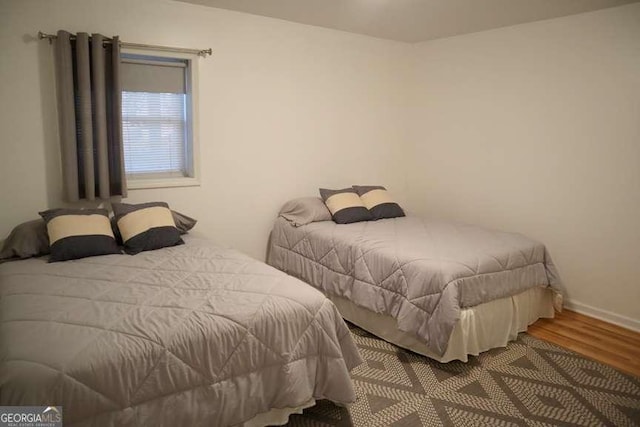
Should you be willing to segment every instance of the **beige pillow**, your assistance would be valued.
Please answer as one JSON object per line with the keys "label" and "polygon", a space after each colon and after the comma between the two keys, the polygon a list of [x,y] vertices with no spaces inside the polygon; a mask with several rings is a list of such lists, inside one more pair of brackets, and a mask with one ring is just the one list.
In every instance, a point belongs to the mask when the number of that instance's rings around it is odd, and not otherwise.
{"label": "beige pillow", "polygon": [[372,216],[374,220],[389,218],[404,217],[405,214],[402,208],[393,199],[384,186],[362,186],[354,185],[353,187]]}
{"label": "beige pillow", "polygon": [[355,190],[352,188],[348,188],[336,190],[319,188],[322,199],[331,213],[333,221],[339,224],[346,224],[363,221],[367,221],[372,219],[370,212],[365,206]]}
{"label": "beige pillow", "polygon": [[125,252],[132,255],[145,251],[184,244],[180,236],[180,232],[176,226],[174,218],[168,204],[164,202],[153,202],[138,204],[114,203],[112,207],[116,224],[123,241]]}
{"label": "beige pillow", "polygon": [[49,262],[65,261],[93,256],[121,253],[111,229],[108,213],[105,209],[52,209],[39,213],[46,222],[47,232],[50,245],[50,253]]}

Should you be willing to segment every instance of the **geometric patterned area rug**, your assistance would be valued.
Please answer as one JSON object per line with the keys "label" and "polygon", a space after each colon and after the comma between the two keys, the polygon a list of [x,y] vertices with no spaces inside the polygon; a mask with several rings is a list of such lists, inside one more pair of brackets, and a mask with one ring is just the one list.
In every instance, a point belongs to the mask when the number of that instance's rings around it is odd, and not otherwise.
{"label": "geometric patterned area rug", "polygon": [[366,427],[389,426],[399,427],[432,426],[640,426],[640,379],[620,372],[606,365],[585,358],[571,351],[524,334],[505,348],[495,349],[469,359],[468,363],[454,362],[443,364],[394,346],[354,326],[349,325],[355,341],[365,362],[351,372],[357,394],[357,401],[348,408],[341,408],[328,401],[322,401],[302,414],[291,416],[288,426],[347,426]]}

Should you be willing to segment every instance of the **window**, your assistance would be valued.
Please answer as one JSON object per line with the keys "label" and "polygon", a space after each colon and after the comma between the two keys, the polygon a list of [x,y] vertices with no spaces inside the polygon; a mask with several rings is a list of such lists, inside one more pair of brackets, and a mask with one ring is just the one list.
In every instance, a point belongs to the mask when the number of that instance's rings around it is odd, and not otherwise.
{"label": "window", "polygon": [[154,56],[126,53],[122,54],[122,121],[125,168],[129,188],[146,188],[191,185],[197,185],[195,162],[195,144],[193,120],[193,72],[191,59],[165,56]]}

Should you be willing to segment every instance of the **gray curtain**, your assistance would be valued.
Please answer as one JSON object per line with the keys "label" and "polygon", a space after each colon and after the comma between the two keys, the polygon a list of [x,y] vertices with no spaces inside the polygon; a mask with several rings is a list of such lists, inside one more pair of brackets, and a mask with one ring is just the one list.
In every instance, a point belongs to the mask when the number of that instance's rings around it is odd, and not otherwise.
{"label": "gray curtain", "polygon": [[121,114],[120,53],[118,37],[114,37],[111,42],[106,42],[105,37],[99,34],[78,33],[75,37],[65,31],[58,31],[55,43],[59,127],[61,142],[63,169],[64,190],[67,201],[107,199],[113,196],[126,196]]}

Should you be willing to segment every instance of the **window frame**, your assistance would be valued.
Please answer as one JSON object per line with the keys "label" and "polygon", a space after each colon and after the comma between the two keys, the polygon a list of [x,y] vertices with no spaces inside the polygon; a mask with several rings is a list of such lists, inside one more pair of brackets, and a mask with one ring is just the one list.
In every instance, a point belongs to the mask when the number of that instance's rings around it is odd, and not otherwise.
{"label": "window frame", "polygon": [[158,51],[133,48],[122,48],[121,55],[141,55],[163,59],[179,59],[187,61],[185,86],[186,98],[186,112],[187,120],[185,132],[186,143],[185,148],[185,167],[187,176],[181,177],[166,177],[132,178],[126,176],[127,189],[131,190],[142,189],[182,187],[200,186],[200,171],[199,122],[199,100],[198,96],[199,90],[198,68],[199,62],[199,56],[187,53]]}

